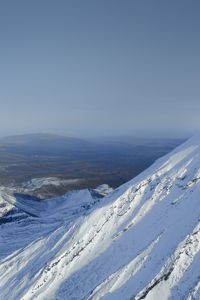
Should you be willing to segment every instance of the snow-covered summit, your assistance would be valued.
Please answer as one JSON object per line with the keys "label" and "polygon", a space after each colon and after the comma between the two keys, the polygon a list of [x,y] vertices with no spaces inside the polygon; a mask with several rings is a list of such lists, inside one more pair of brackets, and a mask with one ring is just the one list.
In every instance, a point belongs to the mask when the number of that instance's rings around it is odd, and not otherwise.
{"label": "snow-covered summit", "polygon": [[[63,200],[62,204],[48,204],[43,214],[30,211],[30,207],[37,210],[36,199],[23,199],[12,193],[1,189],[0,209],[4,210],[2,218],[6,218],[11,213],[23,216],[10,222],[2,222],[0,237],[1,260],[0,267],[0,299],[15,300],[20,299],[67,299],[110,299],[122,300],[131,299],[139,300],[176,299],[200,299],[200,279],[199,274],[200,262],[200,135],[192,138],[169,154],[155,162],[152,166],[135,178],[104,197],[100,202],[95,202],[87,211],[71,211],[70,218],[66,208],[69,198]],[[79,204],[84,197],[86,204],[91,196],[88,191],[75,196]]]}

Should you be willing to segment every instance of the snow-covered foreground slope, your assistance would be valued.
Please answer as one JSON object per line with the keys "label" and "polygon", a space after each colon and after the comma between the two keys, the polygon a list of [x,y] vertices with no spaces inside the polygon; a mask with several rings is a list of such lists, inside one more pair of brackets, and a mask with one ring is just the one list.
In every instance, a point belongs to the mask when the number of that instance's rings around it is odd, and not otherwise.
{"label": "snow-covered foreground slope", "polygon": [[0,199],[1,224],[0,241],[0,299],[10,300],[15,299],[52,299],[56,300],[107,299],[125,300],[130,299],[162,300],[169,299],[200,299],[200,137],[196,136],[168,155],[159,160],[147,170],[129,182],[120,187],[99,201],[97,197],[87,190],[71,193],[62,198],[41,202],[33,198],[29,199],[2,188]]}

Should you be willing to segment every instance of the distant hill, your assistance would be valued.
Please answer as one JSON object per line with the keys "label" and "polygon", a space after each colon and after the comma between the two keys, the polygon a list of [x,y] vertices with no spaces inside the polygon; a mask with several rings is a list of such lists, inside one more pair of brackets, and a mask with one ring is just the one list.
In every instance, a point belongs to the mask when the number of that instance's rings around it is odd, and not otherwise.
{"label": "distant hill", "polygon": [[33,144],[41,142],[49,143],[53,142],[72,143],[89,143],[79,138],[78,138],[62,136],[61,135],[40,133],[37,133],[33,134],[25,134],[21,135],[5,136],[7,137],[0,138],[0,143],[11,144],[16,144],[14,145],[21,144],[25,145],[29,144]]}
{"label": "distant hill", "polygon": [[62,155],[66,154],[70,151],[71,152],[84,151],[92,149],[92,143],[81,139],[71,137],[67,137],[53,134],[25,134],[23,135],[9,136],[0,139],[0,147],[3,147],[12,152],[22,154],[27,154],[27,153],[35,155]]}

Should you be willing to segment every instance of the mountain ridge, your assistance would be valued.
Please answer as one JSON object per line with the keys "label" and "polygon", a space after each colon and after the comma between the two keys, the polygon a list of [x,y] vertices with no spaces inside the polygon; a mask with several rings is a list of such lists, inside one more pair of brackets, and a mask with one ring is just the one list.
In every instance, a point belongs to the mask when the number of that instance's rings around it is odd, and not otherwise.
{"label": "mountain ridge", "polygon": [[[121,186],[102,199],[84,214],[68,222],[65,213],[52,216],[43,219],[31,217],[31,223],[26,224],[33,233],[41,227],[40,231],[35,238],[24,247],[20,248],[2,259],[0,267],[0,294],[6,299],[99,299],[133,299],[137,300],[142,299],[150,300],[159,299],[199,299],[200,291],[199,267],[200,263],[200,210],[199,206],[200,176],[200,136],[196,135],[170,153],[159,159],[150,167],[135,178]],[[4,236],[0,241],[11,239],[12,223],[2,227]],[[20,222],[15,230],[23,239],[24,234]]]}

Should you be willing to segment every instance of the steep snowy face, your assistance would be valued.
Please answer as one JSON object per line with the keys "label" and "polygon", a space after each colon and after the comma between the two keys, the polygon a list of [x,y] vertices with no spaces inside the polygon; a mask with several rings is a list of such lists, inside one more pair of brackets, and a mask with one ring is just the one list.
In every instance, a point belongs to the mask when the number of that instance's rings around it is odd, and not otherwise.
{"label": "steep snowy face", "polygon": [[[144,299],[200,299],[200,179],[200,137],[196,136],[188,141],[168,155],[159,160],[147,170],[129,182],[114,191],[99,202],[91,200],[93,196],[88,191],[72,197],[74,201],[67,199],[48,201],[45,207],[40,206],[36,199],[21,199],[18,195],[2,190],[0,200],[0,209],[2,213],[0,244],[0,299],[58,299],[78,299],[133,299],[137,300]],[[5,218],[9,218],[12,211],[22,217],[5,222]],[[93,204],[85,209],[80,210],[82,201]],[[75,203],[79,203],[75,210],[71,209]]]}

